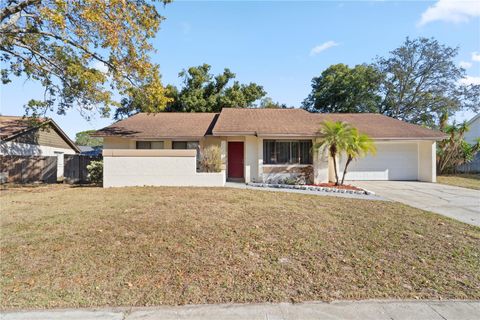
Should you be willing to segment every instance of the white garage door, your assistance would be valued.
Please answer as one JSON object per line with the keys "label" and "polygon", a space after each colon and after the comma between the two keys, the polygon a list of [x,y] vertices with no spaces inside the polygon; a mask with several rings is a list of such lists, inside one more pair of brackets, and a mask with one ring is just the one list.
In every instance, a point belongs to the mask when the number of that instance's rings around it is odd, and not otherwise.
{"label": "white garage door", "polygon": [[[388,143],[376,143],[377,153],[375,156],[369,155],[366,157],[352,162],[349,166],[346,180],[418,180],[418,146],[416,142],[390,142]],[[345,159],[341,159],[339,171],[343,172]]]}

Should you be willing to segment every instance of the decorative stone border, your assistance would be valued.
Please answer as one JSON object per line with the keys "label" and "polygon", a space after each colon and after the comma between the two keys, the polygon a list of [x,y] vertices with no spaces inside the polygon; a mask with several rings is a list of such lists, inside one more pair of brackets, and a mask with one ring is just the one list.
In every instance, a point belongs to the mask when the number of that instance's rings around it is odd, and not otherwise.
{"label": "decorative stone border", "polygon": [[291,189],[300,190],[318,191],[322,192],[343,193],[349,194],[370,195],[375,195],[375,193],[364,189],[360,190],[339,189],[337,188],[325,187],[306,185],[294,185],[280,184],[258,183],[247,183],[248,186],[256,187],[271,188]]}

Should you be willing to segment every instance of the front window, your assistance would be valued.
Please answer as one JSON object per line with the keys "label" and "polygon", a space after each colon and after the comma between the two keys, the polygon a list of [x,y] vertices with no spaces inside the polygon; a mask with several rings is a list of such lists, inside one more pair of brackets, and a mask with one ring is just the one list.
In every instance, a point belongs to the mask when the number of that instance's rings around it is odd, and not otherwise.
{"label": "front window", "polygon": [[164,142],[162,141],[136,141],[136,149],[164,149]]}
{"label": "front window", "polygon": [[173,141],[172,145],[172,149],[198,149],[199,143],[198,141]]}
{"label": "front window", "polygon": [[312,156],[311,152],[312,146],[312,140],[298,140],[294,141],[280,140],[264,140],[263,145],[264,154],[263,156],[265,164],[312,164]]}

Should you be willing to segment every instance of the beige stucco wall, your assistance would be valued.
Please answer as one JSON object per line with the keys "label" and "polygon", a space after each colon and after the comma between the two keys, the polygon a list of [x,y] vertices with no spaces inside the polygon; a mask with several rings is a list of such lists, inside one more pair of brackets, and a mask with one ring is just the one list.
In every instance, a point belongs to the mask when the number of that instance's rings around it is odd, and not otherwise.
{"label": "beige stucco wall", "polygon": [[[398,166],[418,166],[418,180],[424,181],[435,182],[436,178],[436,170],[435,163],[436,159],[435,150],[435,141],[377,141],[380,152],[386,152],[390,149],[400,151],[405,147],[406,159],[398,158],[382,161],[382,157],[370,155],[363,159],[358,160],[358,163],[352,163],[350,167],[354,174],[356,168],[360,169],[359,174],[351,175],[356,177],[375,178],[375,172],[388,172],[388,166],[394,164]],[[278,178],[295,177],[302,173],[304,165],[263,165],[263,139],[280,139],[273,137],[239,136],[233,137],[211,137],[200,139],[200,146],[204,148],[212,145],[220,146],[223,165],[222,170],[228,170],[228,141],[244,141],[244,174],[245,182],[266,182]],[[334,181],[333,161],[324,149],[313,153],[313,171],[314,183]],[[119,138],[104,138],[104,149],[135,149],[135,140],[131,140]],[[340,157],[337,162],[340,176],[343,171],[345,157]],[[164,149],[171,149],[172,140],[164,139],[158,139],[164,141]],[[305,137],[293,137],[285,140],[292,140],[305,139]],[[418,148],[418,153],[411,150]],[[389,175],[381,175],[387,177],[388,180]],[[281,172],[284,168],[285,173]]]}
{"label": "beige stucco wall", "polygon": [[328,150],[325,150],[325,148],[321,148],[317,150],[313,150],[313,157],[314,179],[315,184],[321,183],[328,182],[330,173],[329,166],[329,161]]}
{"label": "beige stucco wall", "polygon": [[420,181],[431,182],[436,182],[436,141],[419,141],[418,144],[418,178]]}
{"label": "beige stucco wall", "polygon": [[135,140],[128,139],[124,138],[110,137],[105,137],[103,140],[103,149],[135,149]]}
{"label": "beige stucco wall", "polygon": [[[213,173],[202,173],[196,172],[196,158],[193,152],[191,155],[183,154],[175,156],[172,152],[173,150],[146,150],[152,154],[145,155],[145,150],[138,150],[138,156],[134,155],[136,151],[128,149],[125,153],[129,156],[124,156],[106,151],[104,154],[104,187],[146,186],[198,186],[217,187],[225,185],[225,172]],[[191,151],[189,150],[174,150],[176,151]]]}
{"label": "beige stucco wall", "polygon": [[[104,145],[104,149],[136,149],[136,139],[132,139],[113,137],[105,137],[103,145]],[[206,137],[198,140],[201,147],[206,147],[213,144],[220,146],[220,139],[216,137]],[[142,139],[138,139],[138,141],[164,141],[164,149],[172,149],[172,145],[174,140],[170,139],[162,139],[148,139],[146,140]],[[181,141],[198,141],[193,139],[182,139]]]}
{"label": "beige stucco wall", "polygon": [[258,162],[259,157],[263,158],[263,154],[261,155],[258,154],[258,149],[259,139],[254,136],[245,136],[245,157],[244,161],[245,165],[245,182],[259,181],[258,173],[259,161]]}

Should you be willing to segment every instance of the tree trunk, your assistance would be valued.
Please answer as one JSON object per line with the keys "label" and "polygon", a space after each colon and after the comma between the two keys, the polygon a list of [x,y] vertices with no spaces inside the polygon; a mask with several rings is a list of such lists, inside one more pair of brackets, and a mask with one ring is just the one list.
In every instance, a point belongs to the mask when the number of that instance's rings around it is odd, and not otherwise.
{"label": "tree trunk", "polygon": [[336,154],[331,154],[332,158],[333,158],[333,162],[335,175],[335,185],[338,186],[339,184],[339,180],[337,171]]}
{"label": "tree trunk", "polygon": [[339,184],[342,185],[344,184],[344,180],[347,172],[347,169],[352,160],[353,160],[352,157],[348,156],[345,166],[343,174],[341,183]]}

